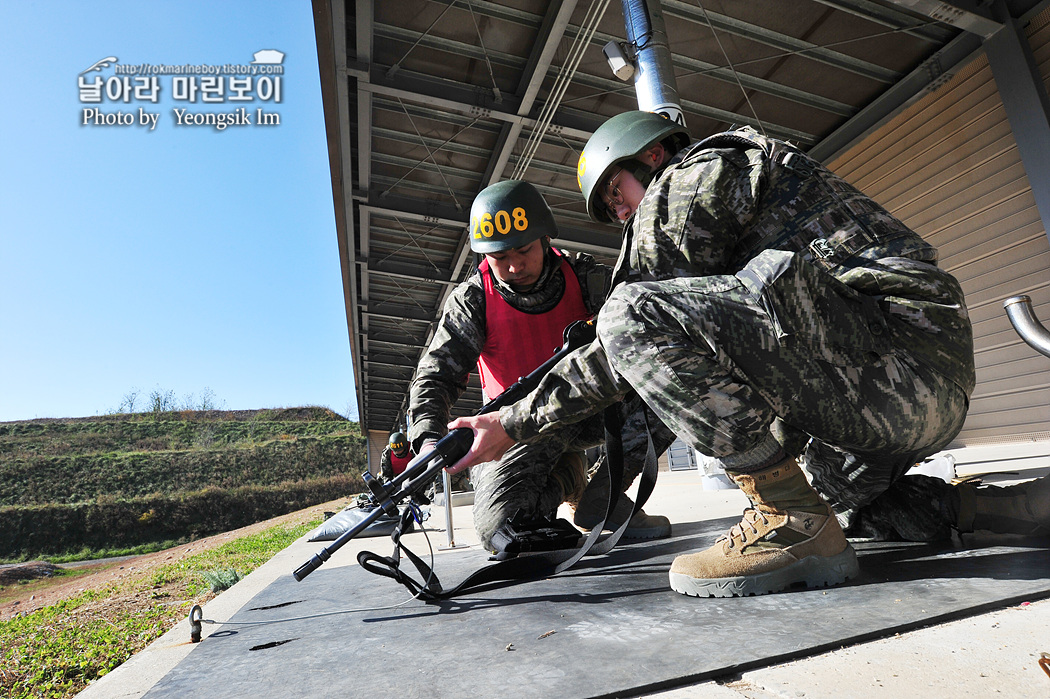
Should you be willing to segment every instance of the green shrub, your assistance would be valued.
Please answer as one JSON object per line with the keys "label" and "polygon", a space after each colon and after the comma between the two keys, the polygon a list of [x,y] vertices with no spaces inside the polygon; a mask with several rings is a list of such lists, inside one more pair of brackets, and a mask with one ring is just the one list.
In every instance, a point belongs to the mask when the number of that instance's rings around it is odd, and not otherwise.
{"label": "green shrub", "polygon": [[261,411],[168,410],[165,395],[150,401],[152,412],[0,423],[0,558],[70,555],[81,550],[119,550],[157,546],[160,542],[183,541],[239,527],[363,490],[359,475],[365,468],[366,446],[358,425],[323,407],[269,409]]}
{"label": "green shrub", "polygon": [[26,506],[0,507],[0,557],[7,559],[59,555],[82,549],[108,549],[140,546],[163,541],[199,538],[235,529],[277,516],[360,492],[365,488],[359,476],[340,475],[327,478],[285,483],[273,486],[245,486],[227,489],[210,487],[198,491],[169,496],[159,495],[128,499],[105,498],[95,502]]}
{"label": "green shrub", "polygon": [[363,471],[366,458],[365,444],[355,423],[334,420],[302,421],[273,421],[251,425],[249,420],[164,420],[153,423],[125,420],[104,423],[59,423],[26,427],[30,437],[18,436],[23,432],[9,427],[20,423],[0,424],[0,505],[22,505],[83,502],[106,494],[126,499],[156,493],[169,494],[197,490],[211,485],[227,488],[249,484],[266,485]]}
{"label": "green shrub", "polygon": [[211,592],[216,593],[227,590],[243,578],[243,576],[235,570],[231,568],[220,568],[209,571],[202,571],[201,575],[209,585]]}

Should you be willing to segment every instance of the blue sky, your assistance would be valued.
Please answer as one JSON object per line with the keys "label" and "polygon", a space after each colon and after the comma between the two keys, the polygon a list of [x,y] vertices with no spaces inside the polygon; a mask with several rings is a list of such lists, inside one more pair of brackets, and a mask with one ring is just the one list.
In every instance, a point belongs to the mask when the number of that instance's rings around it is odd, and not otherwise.
{"label": "blue sky", "polygon": [[[319,405],[356,417],[351,361],[339,265],[311,7],[307,0],[260,2],[171,1],[86,3],[53,1],[0,3],[0,56],[4,65],[0,106],[0,421],[105,414],[137,388],[141,406],[151,391],[170,392],[181,402],[210,390],[221,408],[242,409]],[[250,64],[257,50],[283,51],[282,102],[190,103],[173,101],[173,75],[159,76],[160,101],[82,103],[77,76],[101,59],[114,55],[122,65]],[[228,114],[239,106],[279,113],[280,126],[178,126],[172,109]],[[82,125],[84,107],[111,113],[159,112],[157,127]],[[115,67],[84,74],[109,80]]]}

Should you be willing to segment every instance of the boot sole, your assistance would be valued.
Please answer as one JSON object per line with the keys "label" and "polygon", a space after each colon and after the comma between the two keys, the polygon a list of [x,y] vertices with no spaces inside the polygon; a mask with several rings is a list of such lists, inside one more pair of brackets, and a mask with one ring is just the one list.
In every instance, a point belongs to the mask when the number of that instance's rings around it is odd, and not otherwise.
{"label": "boot sole", "polygon": [[859,575],[859,566],[854,549],[848,545],[841,553],[830,557],[810,556],[784,568],[755,575],[713,579],[701,579],[678,573],[669,573],[671,588],[678,593],[699,597],[738,597],[760,595],[777,592],[802,583],[808,588],[827,587],[840,584]]}

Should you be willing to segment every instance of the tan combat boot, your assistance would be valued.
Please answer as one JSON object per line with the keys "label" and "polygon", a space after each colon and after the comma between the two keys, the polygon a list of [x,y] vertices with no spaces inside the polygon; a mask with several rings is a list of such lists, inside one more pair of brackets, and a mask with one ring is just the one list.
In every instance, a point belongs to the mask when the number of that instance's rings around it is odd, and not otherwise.
{"label": "tan combat boot", "polygon": [[972,532],[977,530],[1028,535],[1050,535],[1050,475],[1045,477],[1007,487],[991,486],[976,486],[965,482],[955,487],[959,497],[959,511],[956,527],[960,532]]}
{"label": "tan combat boot", "polygon": [[855,553],[845,537],[831,509],[812,488],[794,459],[789,458],[779,464],[766,470],[747,474],[727,472],[751,500],[753,507],[745,510],[743,520],[707,550],[677,557],[672,563],[669,576],[672,589],[685,595],[719,597],[758,595],[775,592],[797,584],[813,587],[836,585],[858,574],[859,568]]}
{"label": "tan combat boot", "polygon": [[[641,510],[632,516],[635,503],[625,494],[621,493],[607,519],[603,530],[617,530],[627,517],[631,518],[622,536],[623,539],[645,540],[667,538],[671,536],[671,524],[667,517],[660,515],[650,515]],[[573,521],[576,526],[588,532],[600,523],[608,502],[610,485],[607,469],[602,469],[589,483],[578,503],[570,505],[574,511]]]}

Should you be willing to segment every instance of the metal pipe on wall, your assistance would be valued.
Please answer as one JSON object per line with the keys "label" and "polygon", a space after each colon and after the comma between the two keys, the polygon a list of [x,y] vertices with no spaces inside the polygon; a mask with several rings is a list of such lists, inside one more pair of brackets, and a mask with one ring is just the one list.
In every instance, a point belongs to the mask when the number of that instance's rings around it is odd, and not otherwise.
{"label": "metal pipe on wall", "polygon": [[634,46],[636,71],[634,81],[638,108],[643,111],[661,113],[677,123],[684,125],[684,116],[680,104],[662,9],[659,0],[622,0],[627,42]]}
{"label": "metal pipe on wall", "polygon": [[1032,348],[1044,355],[1050,357],[1050,333],[1035,316],[1030,297],[1023,295],[1008,298],[1004,303],[1004,307],[1011,323],[1020,337]]}

